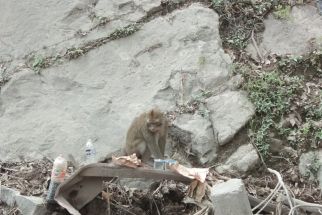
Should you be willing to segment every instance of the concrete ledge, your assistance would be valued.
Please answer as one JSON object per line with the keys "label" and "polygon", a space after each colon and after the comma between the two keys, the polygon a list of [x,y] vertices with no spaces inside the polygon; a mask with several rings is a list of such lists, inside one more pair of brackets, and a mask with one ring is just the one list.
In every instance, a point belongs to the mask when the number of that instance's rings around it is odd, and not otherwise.
{"label": "concrete ledge", "polygon": [[43,198],[32,196],[28,196],[20,195],[20,192],[17,191],[13,189],[2,186],[0,186],[0,200],[4,202],[6,204],[10,206],[17,206],[23,215],[42,215],[46,213],[45,201]]}

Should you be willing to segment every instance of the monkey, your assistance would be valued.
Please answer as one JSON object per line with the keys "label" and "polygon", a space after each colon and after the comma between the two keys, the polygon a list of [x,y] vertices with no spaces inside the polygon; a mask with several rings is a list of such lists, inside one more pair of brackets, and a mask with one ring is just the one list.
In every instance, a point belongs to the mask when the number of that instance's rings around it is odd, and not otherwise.
{"label": "monkey", "polygon": [[110,153],[103,157],[99,159],[99,163],[106,163],[110,162],[113,156],[119,156],[130,155],[134,153],[144,162],[148,162],[151,157],[151,152],[154,158],[163,158],[164,156],[167,135],[168,133],[168,121],[162,112],[158,108],[154,108],[149,111],[143,113],[134,119],[127,132],[125,144],[122,148]]}
{"label": "monkey", "polygon": [[155,108],[143,113],[134,119],[128,130],[126,137],[126,141],[124,149],[125,155],[130,155],[134,153],[144,162],[148,161],[151,157],[151,154],[155,158],[160,159],[164,158],[165,148],[168,129],[168,122],[164,114],[157,108]]}

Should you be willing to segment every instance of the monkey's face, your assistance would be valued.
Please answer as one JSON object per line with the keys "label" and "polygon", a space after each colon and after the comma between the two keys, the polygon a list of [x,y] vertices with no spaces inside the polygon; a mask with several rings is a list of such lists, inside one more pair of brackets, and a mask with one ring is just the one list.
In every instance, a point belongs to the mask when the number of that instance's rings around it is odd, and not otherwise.
{"label": "monkey's face", "polygon": [[155,133],[159,132],[162,128],[162,124],[164,116],[163,115],[161,111],[154,109],[153,109],[148,113],[147,118],[147,126],[149,131],[153,133]]}
{"label": "monkey's face", "polygon": [[155,133],[159,132],[161,129],[162,123],[157,121],[155,122],[149,122],[147,123],[148,129],[150,132]]}

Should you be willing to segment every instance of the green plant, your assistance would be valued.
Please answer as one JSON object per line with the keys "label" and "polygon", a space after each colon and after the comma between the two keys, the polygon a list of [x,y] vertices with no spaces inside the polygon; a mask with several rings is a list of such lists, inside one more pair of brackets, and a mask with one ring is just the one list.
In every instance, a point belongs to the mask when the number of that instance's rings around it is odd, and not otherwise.
{"label": "green plant", "polygon": [[282,6],[284,5],[279,5],[276,7],[276,11],[273,12],[273,14],[277,19],[288,20],[291,18],[290,11],[291,13],[291,7],[288,5]]}
{"label": "green plant", "polygon": [[310,124],[312,123],[307,122],[309,123],[305,123],[300,130],[302,134],[306,136],[307,135],[308,135],[312,125]]}
{"label": "green plant", "polygon": [[277,71],[269,71],[262,73],[253,73],[243,67],[241,70],[246,81],[244,88],[249,94],[249,97],[255,107],[256,115],[251,121],[250,126],[252,132],[250,136],[253,141],[257,146],[263,157],[268,156],[269,144],[269,132],[276,131],[282,136],[287,137],[293,130],[279,126],[279,122],[282,116],[288,113],[292,100],[295,96],[298,89],[301,84],[301,79],[296,76],[292,77],[281,73]]}
{"label": "green plant", "polygon": [[203,107],[204,108],[199,108],[198,113],[200,115],[205,118],[209,118],[209,113],[211,112],[207,109]]}
{"label": "green plant", "polygon": [[197,93],[192,95],[191,98],[192,96],[192,101],[190,102],[194,102],[199,104],[201,103],[205,103],[205,100],[213,95],[213,92],[206,90],[203,89],[197,92]]}
{"label": "green plant", "polygon": [[245,49],[248,43],[247,41],[248,37],[246,33],[243,29],[239,29],[241,30],[234,33],[236,34],[229,35],[227,39],[227,42],[235,48],[240,49]]}
{"label": "green plant", "polygon": [[213,7],[217,7],[221,6],[224,2],[224,0],[212,0]]}
{"label": "green plant", "polygon": [[250,136],[254,142],[258,149],[261,154],[264,158],[267,157],[269,149],[269,132],[271,128],[274,124],[273,120],[268,116],[261,120],[261,122],[257,121],[256,119],[251,121],[251,128],[253,132]]}
{"label": "green plant", "polygon": [[279,73],[275,71],[264,73],[257,76],[249,78],[244,88],[250,93],[249,96],[251,100],[255,106],[257,113],[263,115],[269,114],[274,118],[282,114],[288,110],[293,93],[299,88],[300,83],[300,79],[297,77],[293,77],[283,76]]}
{"label": "green plant", "polygon": [[206,61],[206,57],[202,56],[200,56],[198,60],[198,64],[201,66],[205,65]]}
{"label": "green plant", "polygon": [[321,141],[322,139],[322,131],[320,128],[315,134],[315,138],[317,141]]}
{"label": "green plant", "polygon": [[220,35],[223,41],[223,45],[226,49],[226,47],[232,48],[237,51],[242,51],[239,49],[244,49],[247,45],[253,30],[260,32],[264,30],[263,25],[264,16],[274,7],[275,0],[255,1],[247,1],[225,0],[212,0],[212,8],[219,14],[220,30]]}
{"label": "green plant", "polygon": [[69,60],[78,58],[79,57],[85,54],[85,50],[81,48],[71,47],[73,48],[68,49],[65,55],[65,58],[66,56]]}
{"label": "green plant", "polygon": [[310,162],[307,166],[307,171],[306,173],[307,177],[314,178],[316,178],[319,170],[321,166],[321,164],[318,156],[317,153],[314,152],[311,157]]}
{"label": "green plant", "polygon": [[123,38],[131,35],[140,29],[140,25],[136,23],[135,24],[131,24],[127,26],[126,26],[123,28],[116,29],[112,34],[111,32],[110,38],[113,40]]}
{"label": "green plant", "polygon": [[42,67],[43,69],[45,66],[45,58],[43,56],[37,55],[39,56],[35,56],[33,60],[32,67],[32,68],[35,72],[39,74]]}

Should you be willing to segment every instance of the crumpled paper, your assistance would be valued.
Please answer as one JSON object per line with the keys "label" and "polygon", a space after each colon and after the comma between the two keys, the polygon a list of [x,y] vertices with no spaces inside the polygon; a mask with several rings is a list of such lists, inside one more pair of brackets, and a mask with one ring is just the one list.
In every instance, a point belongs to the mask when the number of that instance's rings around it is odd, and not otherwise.
{"label": "crumpled paper", "polygon": [[142,166],[142,164],[141,160],[137,158],[136,154],[135,153],[129,156],[120,156],[118,157],[112,156],[112,162],[117,165],[124,166],[132,168],[136,168],[140,166]]}
{"label": "crumpled paper", "polygon": [[171,170],[176,172],[182,175],[191,179],[195,179],[201,182],[202,183],[204,183],[206,179],[207,175],[209,172],[209,168],[189,168],[179,164],[180,163],[176,163],[176,164],[169,165],[169,167]]}

